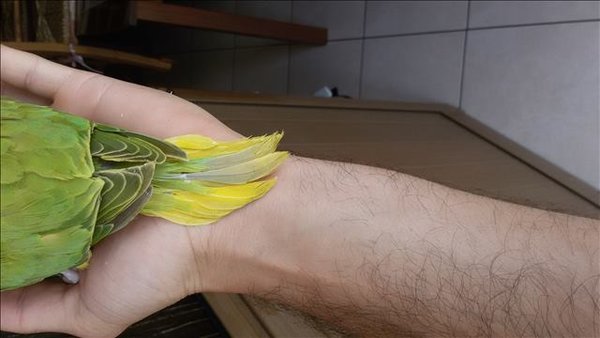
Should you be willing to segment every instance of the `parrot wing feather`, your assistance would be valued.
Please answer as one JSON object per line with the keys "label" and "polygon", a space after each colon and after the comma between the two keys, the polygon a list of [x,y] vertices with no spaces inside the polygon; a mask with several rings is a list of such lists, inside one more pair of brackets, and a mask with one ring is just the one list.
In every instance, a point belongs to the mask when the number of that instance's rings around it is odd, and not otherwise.
{"label": "parrot wing feather", "polygon": [[116,127],[99,124],[95,124],[95,130],[105,131],[106,132],[118,134],[128,137],[141,140],[151,144],[157,148],[165,155],[169,158],[183,160],[187,159],[187,155],[183,150],[169,142],[157,140],[157,139],[144,135],[121,129]]}
{"label": "parrot wing feather", "polygon": [[120,169],[114,169],[98,171],[96,175],[106,182],[101,194],[101,203],[97,221],[98,224],[105,224],[112,223],[117,216],[129,207],[146,192],[150,186],[154,172],[154,162],[148,162],[141,165]]}
{"label": "parrot wing feather", "polygon": [[166,159],[166,155],[157,147],[152,144],[140,139],[132,138],[126,136],[118,133],[107,132],[96,129],[92,135],[92,145],[91,147],[93,156],[98,157],[105,161],[126,162],[146,162],[150,161],[158,163],[163,163]]}

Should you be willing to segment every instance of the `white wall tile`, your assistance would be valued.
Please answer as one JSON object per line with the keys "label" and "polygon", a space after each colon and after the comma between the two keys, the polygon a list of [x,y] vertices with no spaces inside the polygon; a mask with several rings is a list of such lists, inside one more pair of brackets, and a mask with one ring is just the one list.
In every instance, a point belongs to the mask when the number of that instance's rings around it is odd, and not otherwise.
{"label": "white wall tile", "polygon": [[[189,45],[190,50],[195,51],[211,49],[218,49],[233,48],[235,44],[234,40],[236,35],[232,34],[208,30],[194,29],[191,34],[190,47]],[[189,1],[188,5],[196,8],[227,13],[235,13],[235,0],[208,1],[204,0],[202,1]]]}
{"label": "white wall tile", "polygon": [[287,94],[287,88],[288,64],[289,46],[275,46],[273,47],[245,48],[236,50],[235,57],[234,76],[233,89],[236,91],[247,91],[277,94]]}
{"label": "white wall tile", "polygon": [[[275,1],[277,0],[252,0],[240,1],[238,0],[236,4],[236,14],[241,15],[287,22],[291,22],[291,17],[292,5],[291,1],[287,0]],[[236,46],[260,46],[269,45],[286,44],[286,41],[285,41],[236,35]]]}
{"label": "white wall tile", "polygon": [[189,64],[186,68],[188,73],[181,76],[194,78],[191,87],[201,89],[229,91],[232,90],[233,50],[221,50],[219,51],[207,51],[190,53],[186,60]]}
{"label": "white wall tile", "polygon": [[450,30],[465,29],[467,19],[467,1],[367,1],[366,24],[366,37],[375,36],[426,32]]}
{"label": "white wall tile", "polygon": [[204,9],[214,11],[218,11],[228,13],[234,13],[235,9],[235,0],[205,0],[197,1],[199,0],[184,1],[178,0],[173,4],[182,4],[196,8],[200,9]]}
{"label": "white wall tile", "polygon": [[189,49],[195,51],[213,49],[220,49],[235,48],[235,35],[233,34],[213,31],[197,29],[192,32],[190,42]]}
{"label": "white wall tile", "polygon": [[[151,23],[142,22],[145,38],[151,41],[153,54],[162,55],[176,53],[184,53],[201,50],[221,48],[234,48],[234,34],[230,34],[207,30],[163,24]],[[194,1],[190,0],[182,1],[165,2],[169,4],[229,13],[234,13],[235,9],[235,0],[211,1]]]}
{"label": "white wall tile", "polygon": [[290,81],[290,86],[289,93],[296,95],[311,95],[323,86],[338,87],[340,94],[349,95],[357,98],[359,90],[361,47],[362,41],[354,40],[356,41],[345,41],[331,42],[324,46],[314,47],[295,46],[291,48]]}
{"label": "white wall tile", "polygon": [[591,22],[470,31],[468,37],[463,94],[463,108],[466,112],[492,128],[600,190],[600,138],[599,133],[600,97],[600,67],[598,54],[600,41],[600,22]]}
{"label": "white wall tile", "polygon": [[460,91],[460,83],[464,33],[459,32],[372,39],[365,40],[362,85],[362,98],[407,101],[442,102],[458,106]]}
{"label": "white wall tile", "polygon": [[191,53],[180,53],[166,56],[173,61],[173,64],[171,70],[165,73],[154,72],[151,76],[154,83],[164,83],[165,85],[179,88],[184,87],[184,88],[193,87],[194,81],[194,77],[192,71],[194,67],[195,56]]}
{"label": "white wall tile", "polygon": [[291,17],[291,0],[284,0],[280,1],[276,0],[238,0],[236,4],[236,12],[237,14],[269,19],[284,21],[288,21]]}
{"label": "white wall tile", "polygon": [[191,36],[193,29],[191,28],[152,23],[144,25],[144,29],[147,30],[145,34],[147,40],[150,41],[153,54],[158,55],[163,55],[189,51]]}
{"label": "white wall tile", "polygon": [[365,1],[293,1],[293,22],[318,27],[323,27],[328,29],[328,40],[337,39],[358,38],[363,36]]}
{"label": "white wall tile", "polygon": [[595,19],[600,19],[600,3],[597,1],[471,1],[470,7],[469,28],[481,27],[537,23],[580,20]]}

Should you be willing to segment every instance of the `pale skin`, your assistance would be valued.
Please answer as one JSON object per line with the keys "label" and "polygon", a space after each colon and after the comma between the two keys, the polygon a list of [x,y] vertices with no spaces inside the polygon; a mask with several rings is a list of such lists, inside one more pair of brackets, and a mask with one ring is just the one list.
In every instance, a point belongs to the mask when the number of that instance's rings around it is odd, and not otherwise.
{"label": "pale skin", "polygon": [[[1,294],[1,329],[16,332],[65,332],[84,337],[114,337],[133,323],[192,293],[211,291],[244,293],[259,296],[307,313],[347,333],[366,336],[544,336],[553,335],[590,337],[600,334],[599,221],[540,210],[473,195],[399,173],[371,167],[292,157],[277,171],[278,184],[266,197],[210,226],[187,228],[159,219],[142,217],[95,248],[90,265],[77,285],[49,282]],[[194,132],[222,140],[240,137],[201,108],[167,93],[67,68],[3,46],[1,52],[2,95],[54,106],[55,108],[161,138]]]}

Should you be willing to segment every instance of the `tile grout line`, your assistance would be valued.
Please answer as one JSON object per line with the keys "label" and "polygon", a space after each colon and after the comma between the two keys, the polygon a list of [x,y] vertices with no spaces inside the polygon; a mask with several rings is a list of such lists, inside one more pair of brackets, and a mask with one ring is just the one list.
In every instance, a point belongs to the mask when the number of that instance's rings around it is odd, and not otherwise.
{"label": "tile grout line", "polygon": [[[234,0],[233,3],[233,14],[238,15],[238,5],[240,0]],[[238,48],[238,38],[239,34],[232,33],[233,35],[233,48]]]}
{"label": "tile grout line", "polygon": [[[237,35],[233,35],[233,53],[231,81],[230,91],[234,91],[235,85],[235,81],[236,59],[238,55],[237,40]],[[233,2],[233,13],[236,13],[238,8],[238,2],[237,0]]]}
{"label": "tile grout line", "polygon": [[[497,26],[481,27],[462,29],[431,31],[383,35],[359,37],[355,38],[341,38],[328,40],[328,42],[337,42],[362,40],[391,38],[398,37],[403,37],[449,33],[464,32],[465,30],[470,31],[477,31],[508,28],[526,27],[565,24],[581,23],[596,22],[600,22],[600,19],[587,19],[585,20],[559,21],[554,22],[536,23],[511,25]],[[182,52],[172,53],[172,55],[184,54],[192,51],[197,52],[217,51],[222,50],[228,50],[236,48],[241,49],[248,49],[278,46],[284,46],[290,44],[286,42],[278,43],[269,45],[249,46],[237,46],[225,48],[215,48],[199,49]]]}
{"label": "tile grout line", "polygon": [[238,50],[236,49],[233,50],[232,66],[231,83],[230,90],[233,91],[234,91],[235,86],[235,82],[236,64],[236,59],[238,55]]}
{"label": "tile grout line", "polygon": [[[466,29],[449,29],[447,30],[439,30],[429,31],[417,32],[405,33],[391,34],[379,35],[369,36],[365,36],[365,39],[380,39],[400,37],[406,37],[426,35],[440,34],[449,33],[461,32],[465,30]],[[351,39],[346,39],[349,40]]]}
{"label": "tile grout line", "polygon": [[[290,96],[291,78],[291,57],[292,47],[290,42],[288,42],[287,47],[288,52],[287,59],[287,67],[286,88],[286,94]],[[293,17],[295,0],[291,2],[291,6],[290,21],[293,22]]]}
{"label": "tile grout line", "polygon": [[461,74],[459,86],[459,96],[458,109],[462,109],[463,92],[464,86],[465,69],[467,49],[468,37],[469,33],[470,13],[471,0],[467,1],[467,8],[466,25],[464,33],[463,50],[461,68]]}
{"label": "tile grout line", "polygon": [[527,23],[520,24],[504,25],[489,26],[481,27],[467,28],[467,30],[471,30],[476,31],[482,30],[501,29],[506,28],[529,27],[540,26],[553,25],[566,24],[581,23],[596,22],[600,22],[600,19],[582,19],[578,20],[573,20],[553,21],[549,22]]}
{"label": "tile grout line", "polygon": [[363,78],[364,66],[364,57],[366,28],[367,8],[367,2],[363,1],[364,5],[363,16],[362,35],[361,40],[361,45],[360,64],[359,71],[358,94],[358,98],[361,99],[362,97]]}
{"label": "tile grout line", "polygon": [[291,81],[291,57],[292,49],[291,44],[288,44],[287,48],[288,52],[287,59],[288,59],[287,68],[286,89],[286,94],[290,95]]}

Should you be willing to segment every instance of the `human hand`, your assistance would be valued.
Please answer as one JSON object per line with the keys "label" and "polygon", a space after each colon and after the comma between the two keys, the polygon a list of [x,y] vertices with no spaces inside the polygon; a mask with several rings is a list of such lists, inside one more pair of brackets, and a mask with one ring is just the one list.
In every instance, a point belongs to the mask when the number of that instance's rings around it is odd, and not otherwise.
{"label": "human hand", "polygon": [[[466,193],[410,176],[370,167],[305,159],[291,158],[277,171],[278,183],[265,197],[211,225],[189,229],[159,219],[141,218],[95,247],[90,267],[82,274],[80,284],[73,286],[50,282],[1,294],[1,329],[20,332],[60,331],[86,337],[115,336],[134,322],[192,292],[220,291],[254,294],[301,310],[352,333],[367,336],[428,335],[444,336],[490,335],[509,336],[522,335],[597,336],[598,290],[599,222],[595,219],[586,219],[539,210]],[[35,56],[3,47],[1,60],[2,94],[45,104],[95,120],[162,138],[185,133],[200,133],[220,140],[238,136],[195,105],[161,92],[52,64]]]}
{"label": "human hand", "polygon": [[[202,288],[203,282],[198,279],[200,269],[206,277],[211,269],[201,260],[205,252],[198,253],[202,244],[195,241],[195,248],[191,247],[190,232],[206,241],[210,235],[209,227],[185,228],[161,219],[139,217],[138,219],[94,248],[89,268],[82,272],[79,284],[73,286],[54,281],[46,281],[33,286],[1,294],[0,313],[2,330],[25,333],[50,331],[65,332],[84,337],[115,336],[136,321]],[[59,110],[83,116],[92,120],[163,138],[190,133],[202,134],[217,139],[231,139],[239,136],[202,109],[193,104],[166,93],[58,65],[33,55],[1,46],[1,91],[3,95],[22,100],[51,106]]]}

